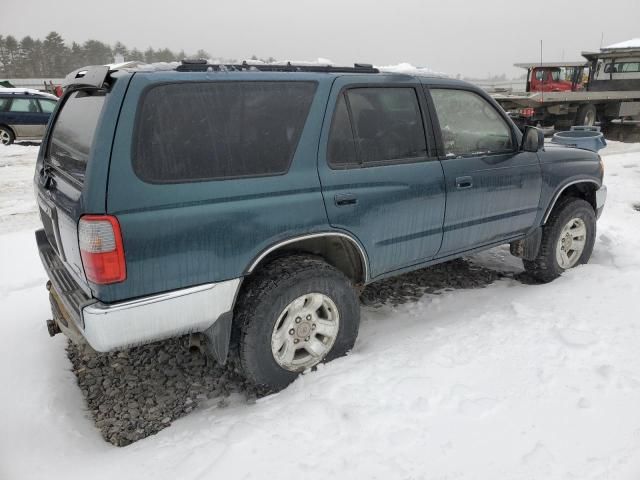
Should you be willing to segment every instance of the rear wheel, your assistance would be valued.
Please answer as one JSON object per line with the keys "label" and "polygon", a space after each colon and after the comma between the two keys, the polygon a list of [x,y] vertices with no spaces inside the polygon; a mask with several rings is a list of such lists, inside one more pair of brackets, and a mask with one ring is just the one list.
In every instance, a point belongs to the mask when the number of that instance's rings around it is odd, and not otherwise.
{"label": "rear wheel", "polygon": [[543,282],[549,282],[561,275],[563,271],[588,262],[594,248],[596,229],[596,216],[593,208],[586,200],[570,197],[566,197],[556,206],[543,229],[540,249],[538,255],[533,261],[523,260],[525,270],[536,279]]}
{"label": "rear wheel", "polygon": [[15,139],[15,137],[13,133],[8,127],[0,126],[0,143],[3,145],[9,145],[13,143]]}
{"label": "rear wheel", "polygon": [[596,107],[591,104],[585,104],[580,107],[577,113],[576,120],[576,125],[581,126],[594,126],[597,118],[597,114]]}
{"label": "rear wheel", "polygon": [[240,331],[238,348],[241,365],[246,378],[257,386],[275,392],[285,387],[295,379],[299,373],[321,363],[344,355],[353,347],[358,332],[360,312],[356,291],[348,278],[319,258],[303,255],[293,255],[274,260],[261,269],[254,278],[249,279],[238,302],[236,321]]}

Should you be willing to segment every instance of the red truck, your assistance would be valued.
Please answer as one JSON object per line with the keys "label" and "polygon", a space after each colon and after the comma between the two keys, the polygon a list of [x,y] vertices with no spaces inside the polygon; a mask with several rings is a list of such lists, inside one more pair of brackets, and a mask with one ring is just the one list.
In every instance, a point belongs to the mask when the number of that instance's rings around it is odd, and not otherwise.
{"label": "red truck", "polygon": [[516,64],[515,66],[527,69],[526,88],[524,92],[496,92],[493,96],[521,129],[528,125],[552,129],[567,129],[574,125],[583,125],[592,126],[597,122],[604,126],[613,119],[632,120],[640,120],[640,46],[621,48],[604,48],[599,52],[583,52],[584,61],[568,62]]}
{"label": "red truck", "polygon": [[586,66],[586,62],[577,62],[573,63],[557,63],[535,64],[516,64],[515,66],[528,69],[527,82],[527,91],[534,92],[554,92],[579,91],[584,89],[584,70]]}

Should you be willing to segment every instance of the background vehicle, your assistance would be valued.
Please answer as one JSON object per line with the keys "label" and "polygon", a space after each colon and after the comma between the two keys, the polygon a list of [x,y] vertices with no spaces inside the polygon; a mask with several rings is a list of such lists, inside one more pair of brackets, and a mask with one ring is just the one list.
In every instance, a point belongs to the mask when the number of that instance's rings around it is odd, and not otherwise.
{"label": "background vehicle", "polygon": [[587,80],[582,77],[586,66],[586,62],[571,63],[517,64],[515,66],[527,69],[527,92],[561,92],[582,90]]}
{"label": "background vehicle", "polygon": [[40,140],[44,134],[50,116],[57,104],[57,97],[36,90],[12,88],[0,88],[0,143],[7,146],[17,140]]}
{"label": "background vehicle", "polygon": [[48,322],[51,335],[62,331],[102,352],[184,334],[203,334],[209,354],[224,363],[232,342],[245,375],[256,385],[276,389],[285,387],[302,371],[350,351],[359,327],[358,292],[365,284],[509,242],[533,277],[550,282],[565,270],[589,260],[595,239],[596,220],[605,203],[601,158],[589,151],[563,147],[545,147],[541,132],[531,127],[523,136],[498,105],[481,89],[453,79],[381,73],[367,64],[352,67],[215,65],[187,62],[174,71],[110,71],[108,67],[90,67],[69,75],[67,90],[41,146],[34,179],[43,227],[35,236],[48,277],[54,320]]}
{"label": "background vehicle", "polygon": [[[587,62],[576,62],[515,64],[528,70],[526,91],[521,93],[498,93],[493,96],[521,128],[528,125],[566,129],[574,125],[594,126],[598,121],[602,126],[615,119],[640,119],[640,48],[605,48],[600,52],[582,52]],[[561,79],[563,71],[565,79]],[[586,83],[584,76],[588,75]]]}

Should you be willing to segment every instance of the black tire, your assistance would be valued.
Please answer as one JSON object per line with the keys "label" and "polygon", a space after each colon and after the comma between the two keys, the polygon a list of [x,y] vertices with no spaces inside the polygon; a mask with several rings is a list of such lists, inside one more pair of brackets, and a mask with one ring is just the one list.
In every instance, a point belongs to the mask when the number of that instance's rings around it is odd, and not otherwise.
{"label": "black tire", "polygon": [[597,111],[595,106],[591,104],[586,104],[581,106],[578,110],[576,117],[575,125],[580,126],[594,126],[596,122],[597,116]]}
{"label": "black tire", "polygon": [[536,279],[545,283],[549,282],[560,276],[564,270],[557,261],[556,252],[560,238],[560,234],[565,225],[574,218],[579,218],[583,221],[587,230],[584,249],[575,266],[589,262],[595,242],[596,230],[596,217],[593,207],[585,200],[572,197],[567,197],[558,201],[547,222],[543,227],[540,249],[535,261],[523,260],[525,271]]}
{"label": "black tire", "polygon": [[335,304],[339,314],[339,327],[333,346],[321,361],[326,362],[346,354],[353,347],[358,333],[360,316],[360,307],[355,288],[346,276],[325,262],[321,258],[298,254],[275,259],[263,267],[253,277],[248,279],[243,287],[243,292],[236,303],[235,322],[238,329],[238,353],[241,367],[247,380],[263,391],[278,391],[293,382],[300,372],[291,371],[280,366],[275,359],[271,347],[271,337],[276,321],[285,308],[298,297],[312,293],[320,293],[330,298]]}
{"label": "black tire", "polygon": [[0,126],[0,144],[3,145],[10,145],[14,142],[15,138],[15,136],[13,132],[10,128],[4,126]]}

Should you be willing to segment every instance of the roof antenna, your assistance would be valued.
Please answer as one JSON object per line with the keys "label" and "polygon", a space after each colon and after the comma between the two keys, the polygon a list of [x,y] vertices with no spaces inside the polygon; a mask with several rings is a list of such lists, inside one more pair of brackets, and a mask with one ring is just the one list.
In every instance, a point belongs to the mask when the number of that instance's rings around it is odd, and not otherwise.
{"label": "roof antenna", "polygon": [[542,82],[541,99],[541,103],[544,103],[544,85],[545,75],[546,77],[543,67],[543,41],[541,38],[540,43],[540,64],[542,75]]}

